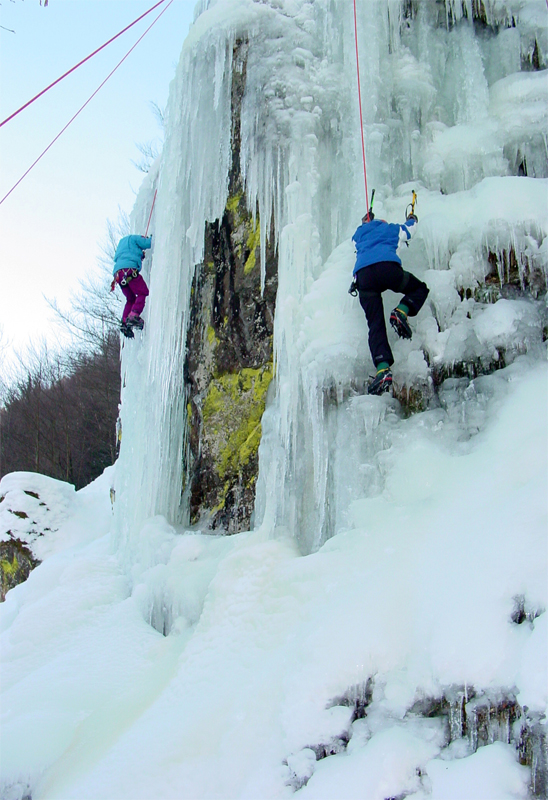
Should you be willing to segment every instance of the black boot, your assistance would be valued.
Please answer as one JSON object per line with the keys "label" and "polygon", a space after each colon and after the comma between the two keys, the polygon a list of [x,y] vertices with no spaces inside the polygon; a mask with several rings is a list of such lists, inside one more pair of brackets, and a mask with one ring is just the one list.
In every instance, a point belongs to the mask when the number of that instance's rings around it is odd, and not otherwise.
{"label": "black boot", "polygon": [[386,392],[389,392],[392,386],[392,375],[391,371],[388,367],[387,369],[379,370],[376,375],[367,388],[367,393],[370,395],[380,395]]}
{"label": "black boot", "polygon": [[407,339],[412,339],[412,331],[407,321],[407,316],[400,308],[396,308],[391,312],[390,319],[390,323],[400,338]]}
{"label": "black boot", "polygon": [[127,322],[122,320],[119,327],[122,334],[127,338],[134,338],[134,334],[132,329],[131,328],[127,323]]}

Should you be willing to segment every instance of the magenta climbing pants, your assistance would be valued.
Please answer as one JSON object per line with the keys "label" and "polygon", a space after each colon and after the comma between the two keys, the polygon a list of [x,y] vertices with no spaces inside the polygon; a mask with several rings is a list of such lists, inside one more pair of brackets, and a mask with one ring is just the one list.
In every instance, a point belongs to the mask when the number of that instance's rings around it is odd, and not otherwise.
{"label": "magenta climbing pants", "polygon": [[127,270],[119,270],[116,274],[116,281],[119,285],[126,299],[126,303],[123,312],[122,319],[123,323],[131,313],[140,316],[145,306],[146,298],[149,294],[149,290],[145,281],[140,272],[136,277],[132,277],[130,281],[124,285],[120,284],[122,279],[134,271],[129,269]]}

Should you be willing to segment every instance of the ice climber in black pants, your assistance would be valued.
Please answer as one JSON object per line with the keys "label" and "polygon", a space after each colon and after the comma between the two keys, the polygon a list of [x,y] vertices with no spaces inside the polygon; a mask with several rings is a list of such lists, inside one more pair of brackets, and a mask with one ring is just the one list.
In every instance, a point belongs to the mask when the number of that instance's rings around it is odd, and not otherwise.
{"label": "ice climber in black pants", "polygon": [[418,220],[414,214],[410,214],[403,225],[387,223],[383,220],[376,220],[371,211],[362,220],[353,237],[356,249],[356,263],[354,269],[354,285],[359,294],[360,303],[365,313],[369,329],[369,345],[372,358],[377,370],[376,376],[368,386],[367,393],[377,395],[390,390],[392,383],[392,374],[390,368],[394,360],[387,336],[381,292],[388,290],[405,295],[390,316],[390,322],[400,338],[410,339],[413,334],[406,318],[415,316],[423,305],[429,293],[428,287],[411,273],[403,270],[401,261],[396,252],[400,243],[408,241],[414,233]]}

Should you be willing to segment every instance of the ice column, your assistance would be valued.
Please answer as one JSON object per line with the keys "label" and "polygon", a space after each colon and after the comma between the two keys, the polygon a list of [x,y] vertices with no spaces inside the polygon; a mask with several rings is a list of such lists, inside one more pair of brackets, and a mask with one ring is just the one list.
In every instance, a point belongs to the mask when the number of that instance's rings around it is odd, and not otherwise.
{"label": "ice column", "polygon": [[[333,526],[333,486],[340,483],[336,450],[348,444],[352,434],[347,420],[339,419],[335,410],[326,408],[322,381],[313,371],[302,370],[296,338],[302,322],[302,300],[334,247],[350,237],[366,208],[359,129],[353,19],[347,3],[302,5],[302,9],[314,8],[313,18],[305,20],[302,46],[286,52],[285,71],[275,73],[279,86],[257,71],[252,78],[261,86],[253,94],[267,97],[265,113],[272,128],[271,141],[266,143],[266,153],[276,152],[276,172],[262,180],[264,186],[275,185],[278,205],[275,209],[279,240],[279,282],[275,326],[275,353],[277,365],[276,398],[263,421],[256,519],[274,533],[288,531],[295,536],[304,552],[317,549]],[[397,42],[399,3],[380,1],[359,6],[359,39],[362,48],[365,83],[362,100],[368,149],[381,135],[376,125],[379,114],[388,114],[388,98],[382,87],[381,74],[385,74],[390,42]],[[249,191],[254,194],[257,172],[264,163],[256,128],[251,129],[247,140],[244,160]],[[378,160],[370,159],[372,187],[380,174]],[[248,107],[257,108],[255,98]]]}
{"label": "ice column", "polygon": [[122,361],[122,441],[116,476],[115,524],[120,543],[131,561],[138,556],[139,532],[147,517],[162,514],[173,524],[183,520],[184,511],[181,507],[183,438],[185,419],[183,373],[189,296],[195,266],[202,257],[205,221],[221,217],[226,202],[228,169],[230,162],[230,99],[232,44],[230,33],[205,29],[200,37],[200,47],[194,47],[191,35],[183,50],[175,79],[171,85],[166,128],[166,142],[156,173],[143,188],[132,218],[132,231],[144,232],[152,198],[153,183],[159,187],[151,230],[153,240],[151,268],[145,267],[145,278],[149,281],[150,295],[145,312],[145,333],[124,342]]}

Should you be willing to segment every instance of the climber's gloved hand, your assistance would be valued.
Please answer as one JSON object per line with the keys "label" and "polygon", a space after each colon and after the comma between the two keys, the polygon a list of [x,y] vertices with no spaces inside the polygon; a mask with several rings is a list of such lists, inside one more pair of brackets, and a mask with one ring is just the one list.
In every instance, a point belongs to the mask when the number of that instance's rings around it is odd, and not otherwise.
{"label": "climber's gloved hand", "polygon": [[416,222],[414,223],[418,223],[418,217],[413,213],[411,213],[407,215],[406,220],[412,219]]}

